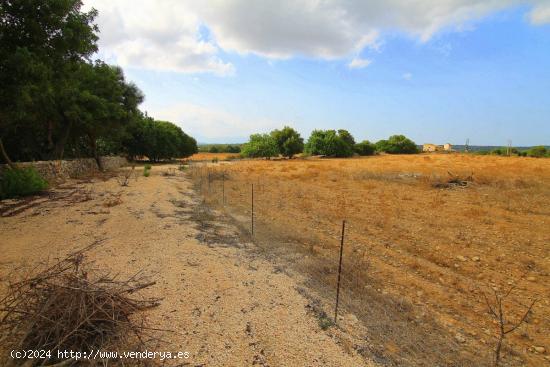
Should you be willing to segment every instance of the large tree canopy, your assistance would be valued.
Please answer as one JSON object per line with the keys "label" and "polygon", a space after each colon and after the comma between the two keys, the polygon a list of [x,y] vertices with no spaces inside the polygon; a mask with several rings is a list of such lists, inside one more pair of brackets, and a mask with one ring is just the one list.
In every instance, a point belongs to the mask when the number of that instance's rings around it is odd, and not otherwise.
{"label": "large tree canopy", "polygon": [[72,77],[70,71],[79,64],[87,61],[90,55],[97,51],[97,26],[92,22],[97,14],[95,10],[86,13],[81,11],[82,2],[75,0],[48,0],[42,1],[20,0],[6,0],[0,4],[0,86],[0,145],[8,134],[23,135],[25,141],[40,140],[42,134],[47,142],[34,141],[34,146],[27,145],[27,154],[36,147],[54,150],[55,144],[58,152],[64,150],[59,146],[64,144],[65,121],[61,118],[64,112],[58,105],[60,93],[70,89]]}
{"label": "large tree canopy", "polygon": [[128,134],[124,142],[124,144],[130,156],[136,158],[146,157],[153,161],[159,161],[164,159],[183,158],[190,156],[198,151],[196,140],[184,133],[181,128],[170,122],[164,121],[157,121],[149,117],[143,116],[134,121],[128,128]]}
{"label": "large tree canopy", "polygon": [[305,146],[305,152],[311,155],[322,155],[332,157],[348,157],[353,155],[353,145],[350,143],[355,139],[345,130],[340,130],[338,134],[335,130],[314,130],[311,134]]}
{"label": "large tree canopy", "polygon": [[278,155],[279,153],[277,142],[270,134],[251,134],[249,141],[242,146],[241,153],[244,157],[255,158],[268,158],[273,157]]}
{"label": "large tree canopy", "polygon": [[278,148],[278,152],[284,156],[290,158],[294,155],[303,152],[304,145],[303,140],[298,132],[294,129],[286,125],[282,130],[274,130],[270,133],[271,137],[275,140]]}
{"label": "large tree canopy", "polygon": [[[126,82],[121,68],[98,61],[91,62],[90,57],[97,49],[98,29],[94,22],[97,11],[83,12],[81,0],[5,0],[0,3],[0,105],[0,157],[11,164],[10,154],[15,161],[30,160],[59,159],[66,157],[95,157],[100,165],[99,155],[107,153],[126,153],[149,156],[155,160],[171,157],[187,156],[196,152],[196,142],[171,123],[154,121],[143,116],[138,107],[145,97],[133,83]],[[144,147],[138,147],[142,142],[147,149],[146,154],[141,154]]]}
{"label": "large tree canopy", "polygon": [[378,141],[375,145],[377,151],[392,154],[411,154],[418,153],[418,148],[416,144],[411,140],[403,135],[393,135],[386,140],[382,140]]}

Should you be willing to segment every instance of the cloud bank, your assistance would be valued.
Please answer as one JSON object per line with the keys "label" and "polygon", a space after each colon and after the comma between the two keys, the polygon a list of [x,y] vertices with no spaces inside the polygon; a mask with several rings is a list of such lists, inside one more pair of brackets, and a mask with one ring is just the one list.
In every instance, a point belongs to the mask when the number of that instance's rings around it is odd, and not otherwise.
{"label": "cloud bank", "polygon": [[529,6],[528,21],[534,25],[550,24],[550,4],[545,0],[359,0],[282,0],[278,1],[226,0],[193,1],[189,0],[145,0],[137,2],[129,0],[85,0],[85,8],[95,7],[100,13],[98,20],[101,31],[100,47],[104,56],[117,62],[123,66],[164,71],[195,73],[210,72],[221,76],[232,75],[236,69],[231,63],[223,60],[222,51],[240,54],[254,54],[270,59],[286,59],[297,56],[325,59],[350,59],[349,67],[359,66],[357,55],[365,48],[378,49],[385,32],[402,32],[425,43],[439,32],[467,29],[475,21],[492,13],[514,6]]}

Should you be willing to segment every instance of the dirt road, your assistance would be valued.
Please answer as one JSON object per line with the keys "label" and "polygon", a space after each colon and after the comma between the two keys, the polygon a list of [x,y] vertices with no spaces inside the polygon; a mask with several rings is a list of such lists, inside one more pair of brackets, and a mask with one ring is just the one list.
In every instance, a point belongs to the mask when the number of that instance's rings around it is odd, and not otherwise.
{"label": "dirt road", "polygon": [[254,251],[254,245],[240,242],[237,230],[229,224],[216,220],[216,213],[204,213],[188,181],[179,171],[174,177],[161,175],[169,168],[155,166],[149,178],[140,177],[125,187],[120,186],[115,177],[67,182],[48,195],[22,201],[6,201],[0,204],[1,254],[0,270],[3,275],[16,266],[50,260],[98,241],[102,242],[88,254],[97,267],[127,276],[141,270],[154,275],[157,284],[151,290],[152,294],[163,297],[162,305],[149,314],[152,326],[177,332],[168,336],[170,343],[164,346],[167,350],[190,352],[190,358],[174,364],[194,366],[373,366],[356,352],[358,340],[335,327],[323,331],[308,299],[301,290],[299,280],[284,273],[274,264],[264,259]]}

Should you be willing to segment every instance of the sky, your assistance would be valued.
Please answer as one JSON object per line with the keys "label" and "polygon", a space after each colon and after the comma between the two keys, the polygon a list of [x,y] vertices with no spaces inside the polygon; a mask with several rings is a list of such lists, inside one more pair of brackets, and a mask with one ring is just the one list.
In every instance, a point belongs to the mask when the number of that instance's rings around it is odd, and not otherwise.
{"label": "sky", "polygon": [[265,132],[288,125],[297,129],[306,140],[313,129],[347,129],[359,140],[377,141],[394,134],[405,134],[417,143],[462,144],[469,138],[471,145],[507,145],[510,139],[515,146],[550,145],[550,0],[282,0],[276,1],[246,0],[84,0],[84,9],[96,8],[99,14],[96,20],[100,30],[99,52],[96,57],[123,67],[127,79],[137,84],[147,97],[141,108],[155,119],[173,121],[201,143],[244,143],[251,133]]}

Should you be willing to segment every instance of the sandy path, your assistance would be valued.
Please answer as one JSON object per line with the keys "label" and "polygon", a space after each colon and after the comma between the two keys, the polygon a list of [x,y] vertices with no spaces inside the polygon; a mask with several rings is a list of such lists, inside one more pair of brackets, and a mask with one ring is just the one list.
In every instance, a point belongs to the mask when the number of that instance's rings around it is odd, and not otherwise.
{"label": "sandy path", "polygon": [[339,335],[339,330],[322,331],[315,316],[309,311],[309,301],[298,292],[298,280],[278,271],[277,267],[256,255],[249,245],[236,241],[236,230],[230,226],[203,221],[189,183],[179,172],[177,176],[163,176],[159,173],[168,167],[154,167],[152,176],[132,181],[129,187],[122,187],[114,180],[72,183],[59,192],[72,194],[64,199],[38,201],[14,216],[0,217],[1,240],[0,247],[2,273],[26,259],[31,263],[42,259],[55,257],[87,245],[97,240],[103,240],[103,244],[89,254],[99,267],[128,275],[141,269],[154,274],[158,284],[150,291],[164,298],[161,306],[151,312],[152,326],[177,330],[166,350],[189,352],[191,356],[180,365],[201,366],[370,366]]}

